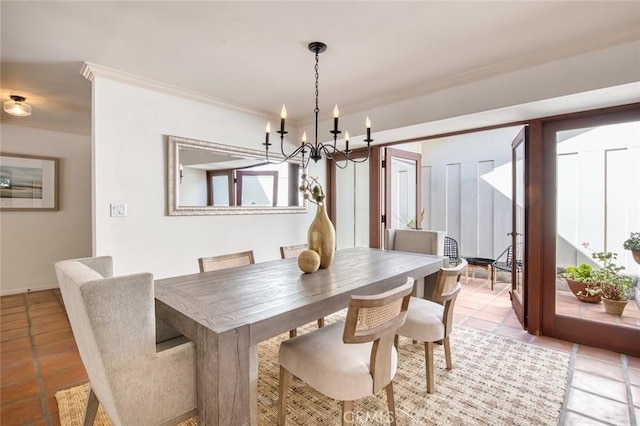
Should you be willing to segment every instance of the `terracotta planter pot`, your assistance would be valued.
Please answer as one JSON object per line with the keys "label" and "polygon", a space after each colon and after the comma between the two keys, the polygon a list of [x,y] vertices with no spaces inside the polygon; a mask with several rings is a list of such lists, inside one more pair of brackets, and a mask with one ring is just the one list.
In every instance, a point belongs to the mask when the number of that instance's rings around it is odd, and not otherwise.
{"label": "terracotta planter pot", "polygon": [[621,316],[629,300],[617,301],[619,300],[614,300],[603,298],[603,304],[606,312],[613,315]]}
{"label": "terracotta planter pot", "polygon": [[[581,301],[588,303],[600,303],[601,299],[602,299],[600,294],[592,295],[588,295],[585,291],[587,287],[588,283],[586,283],[569,279],[566,279],[568,285],[573,294]],[[577,294],[581,292],[583,294]]]}
{"label": "terracotta planter pot", "polygon": [[633,258],[634,259],[636,263],[640,264],[640,250],[632,250],[632,254]]}

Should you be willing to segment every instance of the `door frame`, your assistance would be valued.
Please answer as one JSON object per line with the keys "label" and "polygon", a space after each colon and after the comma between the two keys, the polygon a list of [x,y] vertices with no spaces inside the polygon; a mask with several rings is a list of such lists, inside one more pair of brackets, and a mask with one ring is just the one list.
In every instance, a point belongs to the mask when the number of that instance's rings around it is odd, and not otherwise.
{"label": "door frame", "polygon": [[[512,228],[511,232],[512,238],[511,247],[512,261],[511,272],[512,286],[510,292],[509,291],[512,307],[516,315],[524,330],[528,323],[528,282],[526,274],[528,270],[527,259],[527,213],[529,207],[527,201],[527,189],[528,185],[527,172],[527,162],[529,146],[529,131],[528,126],[523,126],[512,142],[511,146],[512,154]],[[517,230],[521,229],[517,225],[521,219],[525,222],[521,224],[523,230],[524,236],[523,256],[522,257],[524,272],[522,279],[522,300],[519,299],[520,296],[516,290],[516,284],[519,280],[518,255],[519,234]],[[523,188],[524,193],[522,197],[524,204],[522,207],[523,211],[523,219],[519,218],[517,204],[518,199],[517,192],[518,185],[516,183],[519,177],[518,173],[523,173],[522,177],[524,181]],[[523,147],[523,153],[522,162],[523,172],[519,171],[517,164],[518,156],[517,158],[516,151],[519,147]]]}
{"label": "door frame", "polygon": [[384,199],[384,209],[386,221],[381,226],[381,232],[390,228],[391,206],[391,178],[392,174],[391,159],[393,157],[399,158],[416,162],[416,209],[415,213],[417,229],[422,229],[418,226],[418,220],[422,207],[421,194],[422,196],[422,165],[421,163],[422,155],[418,153],[396,149],[391,147],[385,147],[384,160],[382,164],[384,171],[384,190],[385,194]]}
{"label": "door frame", "polygon": [[614,351],[640,357],[640,347],[637,343],[640,339],[640,330],[627,327],[622,327],[555,314],[556,283],[557,195],[556,187],[557,165],[557,143],[555,139],[555,132],[567,128],[586,127],[604,125],[640,120],[640,103],[573,114],[542,120],[540,131],[540,149],[536,151],[543,170],[538,176],[533,190],[540,190],[541,195],[539,207],[542,218],[542,247],[540,269],[542,286],[541,291],[541,304],[542,334],[549,336],[581,344],[603,348]]}

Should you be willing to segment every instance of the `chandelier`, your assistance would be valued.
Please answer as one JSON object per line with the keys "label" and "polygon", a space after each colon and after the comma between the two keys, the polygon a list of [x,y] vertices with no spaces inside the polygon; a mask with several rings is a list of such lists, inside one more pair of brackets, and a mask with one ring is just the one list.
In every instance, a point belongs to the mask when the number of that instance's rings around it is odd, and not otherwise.
{"label": "chandelier", "polygon": [[[285,129],[285,122],[287,113],[284,104],[281,111],[280,130],[276,131],[280,136],[281,153],[287,161],[301,155],[301,162],[305,169],[312,158],[316,163],[323,158],[323,154],[328,159],[334,161],[337,167],[342,169],[346,167],[349,161],[356,163],[361,163],[367,161],[370,155],[371,133],[371,122],[367,116],[365,124],[366,128],[366,136],[365,140],[367,148],[366,158],[350,158],[350,154],[354,151],[349,149],[349,133],[345,131],[345,150],[339,150],[336,145],[338,136],[343,132],[338,128],[339,114],[339,110],[337,104],[333,111],[333,130],[328,131],[333,135],[333,143],[318,143],[319,91],[319,54],[327,50],[327,45],[321,42],[312,42],[308,45],[308,49],[315,54],[315,133],[313,143],[307,141],[306,130],[303,134],[300,146],[290,154],[286,154],[284,150],[284,136],[288,133]],[[264,146],[267,160],[269,160],[269,147],[274,144],[269,142],[269,138],[271,129],[270,122],[267,122]]]}

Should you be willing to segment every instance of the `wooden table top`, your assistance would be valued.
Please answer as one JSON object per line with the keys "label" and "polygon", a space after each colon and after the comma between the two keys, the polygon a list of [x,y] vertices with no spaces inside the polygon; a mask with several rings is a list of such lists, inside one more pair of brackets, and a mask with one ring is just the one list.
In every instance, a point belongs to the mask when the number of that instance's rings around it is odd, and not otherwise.
{"label": "wooden table top", "polygon": [[254,344],[347,307],[351,294],[372,294],[388,290],[405,282],[407,276],[419,278],[435,273],[443,264],[442,257],[366,248],[352,248],[337,251],[332,266],[328,269],[321,269],[312,274],[304,274],[299,270],[296,258],[272,261],[215,271],[187,275],[157,280],[155,284],[155,297],[159,302],[217,333],[221,333],[246,325],[250,325],[250,342]]}

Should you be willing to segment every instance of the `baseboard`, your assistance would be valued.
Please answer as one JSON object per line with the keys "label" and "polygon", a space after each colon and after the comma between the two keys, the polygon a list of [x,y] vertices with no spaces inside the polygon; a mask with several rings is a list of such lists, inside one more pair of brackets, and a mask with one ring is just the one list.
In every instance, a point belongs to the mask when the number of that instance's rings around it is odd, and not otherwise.
{"label": "baseboard", "polygon": [[56,284],[47,285],[36,287],[23,288],[11,289],[0,289],[0,296],[5,296],[17,294],[28,293],[32,293],[38,291],[56,289],[60,287]]}

